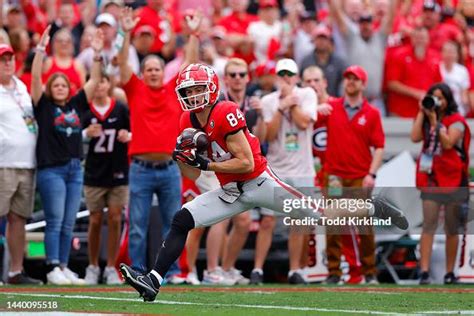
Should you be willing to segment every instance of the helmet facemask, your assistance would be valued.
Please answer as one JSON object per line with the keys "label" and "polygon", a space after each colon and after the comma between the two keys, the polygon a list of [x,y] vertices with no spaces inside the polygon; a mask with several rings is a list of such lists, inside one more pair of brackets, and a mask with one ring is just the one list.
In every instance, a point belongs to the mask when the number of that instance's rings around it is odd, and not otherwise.
{"label": "helmet facemask", "polygon": [[[206,82],[192,81],[194,82],[184,82],[177,87],[176,89],[178,93],[178,98],[182,108],[184,112],[185,111],[199,112],[203,110],[207,106],[209,106],[210,94],[214,92],[215,87],[212,83]],[[204,88],[202,93],[193,94],[188,96],[186,93],[187,89],[194,87],[198,87],[200,86]]]}

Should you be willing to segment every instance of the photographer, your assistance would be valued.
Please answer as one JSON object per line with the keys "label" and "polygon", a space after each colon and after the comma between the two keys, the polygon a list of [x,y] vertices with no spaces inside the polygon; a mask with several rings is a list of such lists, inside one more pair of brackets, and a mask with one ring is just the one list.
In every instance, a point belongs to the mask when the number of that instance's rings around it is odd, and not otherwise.
{"label": "photographer", "polygon": [[420,250],[421,254],[420,263],[421,275],[420,284],[430,284],[429,267],[434,236],[437,226],[439,211],[444,204],[445,216],[446,250],[446,274],[444,278],[444,284],[452,284],[457,282],[453,272],[458,246],[458,230],[461,226],[460,219],[460,205],[468,199],[468,173],[470,130],[465,120],[458,112],[458,106],[448,85],[440,83],[431,86],[426,95],[423,99],[412,129],[411,138],[413,142],[423,141],[422,150],[417,162],[417,171],[416,178],[417,186],[420,190],[423,203],[423,229],[420,242]]}

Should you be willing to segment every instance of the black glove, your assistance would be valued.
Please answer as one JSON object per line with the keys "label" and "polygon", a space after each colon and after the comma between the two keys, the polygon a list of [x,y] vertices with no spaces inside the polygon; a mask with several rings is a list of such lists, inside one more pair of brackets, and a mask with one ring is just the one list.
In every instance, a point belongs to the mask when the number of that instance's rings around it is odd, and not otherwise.
{"label": "black glove", "polygon": [[173,153],[173,159],[176,161],[180,161],[183,163],[192,167],[197,168],[201,170],[208,170],[208,166],[210,161],[198,154],[195,153],[197,152],[193,149],[189,149],[185,150],[175,149]]}

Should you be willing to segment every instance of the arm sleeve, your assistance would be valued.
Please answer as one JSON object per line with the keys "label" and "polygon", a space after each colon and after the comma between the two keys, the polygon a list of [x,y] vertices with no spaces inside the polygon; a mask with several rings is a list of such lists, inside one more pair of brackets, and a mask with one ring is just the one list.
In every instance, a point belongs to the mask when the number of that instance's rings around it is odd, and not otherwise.
{"label": "arm sleeve", "polygon": [[[269,96],[265,96],[261,99],[262,109],[262,113],[264,121],[265,122],[267,123],[271,121],[275,112],[276,107],[271,103],[272,99],[271,95],[267,95]],[[278,103],[278,98],[277,101]]]}
{"label": "arm sleeve", "polygon": [[347,37],[354,37],[359,36],[360,33],[359,29],[358,24],[355,24],[348,16],[344,14],[343,19],[348,31]]}
{"label": "arm sleeve", "polygon": [[50,102],[49,100],[43,92],[36,106],[33,106],[33,110],[35,118],[38,120],[38,119],[42,112],[43,112]]}
{"label": "arm sleeve", "polygon": [[461,81],[462,89],[469,89],[471,85],[471,80],[468,72],[466,68],[464,66],[462,69],[462,74],[463,80]]}
{"label": "arm sleeve", "polygon": [[389,61],[388,59],[386,65],[387,63],[386,78],[387,82],[392,81],[401,81],[403,72],[403,67],[404,63],[402,62],[401,61],[401,56],[397,54],[393,54]]}
{"label": "arm sleeve", "polygon": [[302,97],[301,107],[303,112],[309,116],[313,120],[311,121],[316,121],[317,117],[317,96],[315,92],[310,88],[305,88]]}
{"label": "arm sleeve", "polygon": [[133,73],[132,74],[129,81],[122,86],[122,88],[126,94],[128,101],[129,108],[130,108],[135,105],[134,104],[133,100],[136,94],[139,94],[141,89],[140,88],[142,83],[140,79]]}
{"label": "arm sleeve", "polygon": [[89,110],[89,104],[87,100],[87,97],[84,90],[82,89],[74,95],[69,102],[71,103],[73,107],[75,107],[78,111],[79,116],[83,117],[82,116],[85,111]]}
{"label": "arm sleeve", "polygon": [[382,122],[379,110],[375,110],[373,120],[374,118],[374,123],[371,125],[372,129],[370,132],[370,145],[374,147],[375,148],[384,148],[385,142],[385,137],[382,125]]}

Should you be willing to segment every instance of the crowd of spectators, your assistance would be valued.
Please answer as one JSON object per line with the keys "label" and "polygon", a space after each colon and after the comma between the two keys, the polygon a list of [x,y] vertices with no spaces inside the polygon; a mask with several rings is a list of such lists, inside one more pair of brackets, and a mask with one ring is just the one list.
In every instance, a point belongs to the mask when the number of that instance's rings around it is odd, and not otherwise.
{"label": "crowd of spectators", "polygon": [[[358,64],[364,72],[356,71],[356,79],[364,83],[359,96],[378,109],[381,115],[413,119],[419,115],[420,102],[433,83],[444,82],[450,89],[461,116],[474,118],[474,12],[471,0],[326,0],[208,0],[200,1],[178,0],[82,0],[0,0],[0,104],[8,104],[10,113],[0,109],[0,139],[10,139],[0,153],[1,185],[10,191],[0,189],[0,215],[8,214],[8,243],[12,256],[9,278],[10,283],[37,283],[22,272],[21,258],[25,219],[30,217],[35,184],[40,193],[47,222],[45,238],[49,282],[55,284],[80,284],[84,281],[67,268],[72,229],[83,187],[87,204],[91,211],[91,226],[89,232],[90,256],[87,283],[98,282],[98,241],[103,208],[108,206],[109,234],[107,273],[112,284],[117,282],[116,273],[110,272],[118,249],[120,210],[128,204],[130,211],[129,253],[134,269],[146,271],[146,244],[147,226],[153,195],[158,196],[165,234],[181,202],[181,177],[171,155],[177,135],[180,109],[174,90],[178,71],[187,64],[200,60],[214,67],[221,83],[222,98],[239,103],[254,132],[268,147],[268,160],[277,173],[296,185],[311,186],[313,181],[311,138],[316,115],[323,117],[332,114],[328,101],[346,95],[346,68]],[[242,276],[233,268],[241,239],[247,237],[249,218],[234,217],[227,257],[224,270],[233,271],[235,279]],[[271,214],[263,214],[259,243],[263,255],[256,259],[255,271],[261,274],[274,223]],[[301,236],[289,233],[290,277],[297,278],[303,243]],[[212,234],[208,275],[218,268],[219,251],[227,226],[225,222]],[[99,152],[124,162],[113,166],[93,161]],[[194,232],[195,242],[187,245],[192,257],[189,263],[192,271],[201,232]],[[80,162],[83,158],[82,141],[91,141],[84,175]],[[120,125],[104,126],[113,111]],[[127,142],[131,168],[125,163]],[[298,74],[302,76],[304,88],[294,88],[300,83]],[[368,175],[376,172],[378,166],[367,170]],[[290,118],[281,115],[288,107]],[[383,148],[383,141],[370,145]],[[371,278],[375,273],[371,267],[367,273]],[[180,273],[177,264],[171,273]],[[99,174],[113,179],[100,179]]]}

